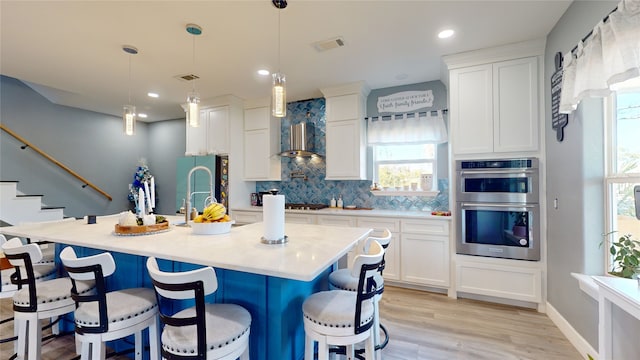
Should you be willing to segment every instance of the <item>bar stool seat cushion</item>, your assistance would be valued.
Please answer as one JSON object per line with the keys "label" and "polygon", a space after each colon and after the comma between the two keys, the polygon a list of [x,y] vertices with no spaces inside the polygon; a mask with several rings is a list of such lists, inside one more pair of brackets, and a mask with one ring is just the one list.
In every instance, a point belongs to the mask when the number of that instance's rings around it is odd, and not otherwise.
{"label": "bar stool seat cushion", "polygon": [[[131,321],[137,323],[141,317],[154,316],[157,305],[154,290],[149,288],[131,288],[106,293],[107,312],[109,327],[109,331],[115,330],[130,326]],[[81,302],[74,313],[76,325],[80,328],[85,328],[98,327],[100,323],[98,301],[91,302]],[[81,281],[76,281],[77,286]]]}
{"label": "bar stool seat cushion", "polygon": [[[70,291],[72,284],[70,278],[57,278],[47,281],[39,282],[37,286],[37,295],[36,299],[38,307],[44,310],[49,303],[55,304],[56,308],[75,304],[71,296]],[[14,293],[13,300],[14,305],[25,307],[30,306],[29,287],[24,287]],[[79,292],[86,293],[94,289],[94,281],[83,281],[78,283]],[[33,267],[35,272],[40,265]]]}
{"label": "bar stool seat cushion", "polygon": [[[341,290],[352,291],[354,292],[357,291],[358,281],[359,279],[351,274],[351,269],[345,268],[343,269],[336,270],[329,274],[329,284],[334,287]],[[377,289],[378,291],[384,288],[384,280],[382,276],[378,273],[374,275],[374,279],[377,285]]]}
{"label": "bar stool seat cushion", "polygon": [[[249,312],[239,305],[222,303],[216,303],[214,304],[205,304],[206,318],[206,337],[207,351],[226,346],[239,339],[250,330],[251,320],[251,316]],[[183,326],[179,327],[166,325],[161,338],[162,347],[169,352],[179,354],[193,354],[197,353],[197,339],[196,326]],[[192,317],[196,315],[195,307],[191,307],[178,312],[173,316],[177,318],[188,317]]]}
{"label": "bar stool seat cushion", "polygon": [[[303,304],[303,313],[305,318],[318,325],[323,327],[336,328],[331,333],[338,336],[345,335],[353,335],[357,296],[356,292],[340,290],[334,290],[330,291],[324,291],[312,294]],[[371,301],[367,301],[363,303],[361,311],[360,325],[366,324],[372,320],[374,313],[374,308]]]}

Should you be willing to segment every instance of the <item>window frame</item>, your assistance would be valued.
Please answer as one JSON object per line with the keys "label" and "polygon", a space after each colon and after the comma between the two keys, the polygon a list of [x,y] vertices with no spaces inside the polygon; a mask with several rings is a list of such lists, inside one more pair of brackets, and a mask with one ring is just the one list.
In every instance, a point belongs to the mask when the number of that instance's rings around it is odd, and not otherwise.
{"label": "window frame", "polygon": [[[419,144],[378,144],[370,145],[372,148],[372,175],[375,183],[379,183],[379,165],[391,165],[414,164],[418,163],[421,164],[431,164],[432,168],[432,181],[436,181],[437,177],[438,155],[438,144],[426,142]],[[433,159],[427,158],[404,160],[377,160],[376,157],[377,152],[375,147],[382,146],[400,146],[404,145],[408,146],[413,145],[433,145]],[[422,191],[427,191],[431,189],[424,190]]]}
{"label": "window frame", "polygon": [[618,94],[629,92],[640,92],[640,86],[616,89],[612,91],[610,95],[605,98],[604,104],[605,122],[604,133],[605,163],[605,171],[603,185],[605,217],[604,221],[605,233],[605,243],[603,255],[605,259],[604,263],[605,267],[605,274],[610,271],[613,259],[609,251],[611,242],[617,240],[622,234],[618,233],[617,224],[617,204],[614,189],[614,185],[619,184],[640,184],[640,172],[627,174],[616,172],[617,166],[617,106],[617,102]]}

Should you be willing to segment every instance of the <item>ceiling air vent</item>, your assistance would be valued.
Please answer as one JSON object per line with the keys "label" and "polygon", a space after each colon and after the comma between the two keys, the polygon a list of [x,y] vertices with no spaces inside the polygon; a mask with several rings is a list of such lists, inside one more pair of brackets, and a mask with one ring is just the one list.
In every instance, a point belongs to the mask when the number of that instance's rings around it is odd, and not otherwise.
{"label": "ceiling air vent", "polygon": [[194,74],[185,74],[183,75],[179,75],[175,76],[176,79],[187,82],[199,79],[199,76],[198,76]]}
{"label": "ceiling air vent", "polygon": [[316,42],[311,45],[318,51],[321,52],[333,49],[344,46],[345,45],[344,40],[342,37],[338,37],[330,39]]}

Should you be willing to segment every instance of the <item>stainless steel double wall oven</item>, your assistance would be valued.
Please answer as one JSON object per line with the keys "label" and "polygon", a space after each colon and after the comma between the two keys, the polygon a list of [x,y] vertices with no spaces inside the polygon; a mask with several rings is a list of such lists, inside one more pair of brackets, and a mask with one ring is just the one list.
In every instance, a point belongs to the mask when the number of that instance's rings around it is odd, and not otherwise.
{"label": "stainless steel double wall oven", "polygon": [[540,218],[539,195],[539,163],[537,158],[520,158],[518,159],[461,160],[456,161],[457,190],[456,195],[457,209],[456,220],[458,233],[456,247],[456,253],[461,254],[527,260],[540,260]]}

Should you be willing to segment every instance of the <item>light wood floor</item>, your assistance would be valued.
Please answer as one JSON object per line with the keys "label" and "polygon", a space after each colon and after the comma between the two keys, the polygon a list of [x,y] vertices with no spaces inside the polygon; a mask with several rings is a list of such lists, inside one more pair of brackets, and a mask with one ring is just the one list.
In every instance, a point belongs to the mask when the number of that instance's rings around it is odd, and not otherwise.
{"label": "light wood floor", "polygon": [[[441,359],[506,360],[514,359],[577,360],[582,358],[546,315],[527,309],[464,299],[453,300],[444,295],[387,286],[381,302],[381,321],[390,334],[390,342],[382,352],[383,360],[437,360]],[[73,337],[70,335],[43,343],[43,360],[67,360],[75,357]],[[0,301],[1,319],[11,317],[11,299],[2,299]],[[1,344],[0,349],[0,359],[8,359],[12,351],[12,344]],[[13,332],[11,323],[0,325],[1,338],[12,336]],[[111,357],[117,360],[127,357]]]}

